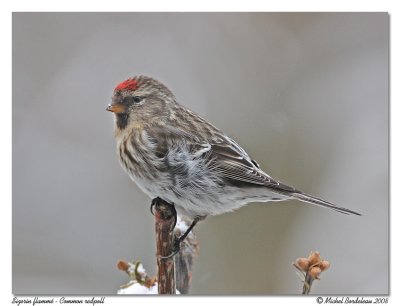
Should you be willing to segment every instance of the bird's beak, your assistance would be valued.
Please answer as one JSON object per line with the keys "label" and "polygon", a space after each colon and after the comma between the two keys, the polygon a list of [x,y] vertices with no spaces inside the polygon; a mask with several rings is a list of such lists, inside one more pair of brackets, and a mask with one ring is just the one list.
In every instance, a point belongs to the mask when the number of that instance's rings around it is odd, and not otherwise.
{"label": "bird's beak", "polygon": [[121,103],[118,103],[114,104],[109,104],[107,108],[105,109],[108,111],[113,112],[119,114],[117,113],[121,113],[125,111],[125,109],[124,105],[120,104]]}

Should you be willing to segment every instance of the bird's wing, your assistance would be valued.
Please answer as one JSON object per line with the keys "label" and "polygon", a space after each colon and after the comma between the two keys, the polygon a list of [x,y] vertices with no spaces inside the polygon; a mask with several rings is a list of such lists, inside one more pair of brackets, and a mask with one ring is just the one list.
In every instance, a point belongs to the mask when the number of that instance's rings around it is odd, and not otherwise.
{"label": "bird's wing", "polygon": [[295,192],[295,189],[276,180],[260,169],[258,163],[253,159],[234,141],[225,135],[222,142],[215,143],[211,143],[211,156],[214,157],[215,169],[223,178],[230,180],[233,184],[240,185],[251,185],[268,187],[278,192]]}
{"label": "bird's wing", "polygon": [[157,156],[162,157],[168,156],[169,152],[175,152],[183,148],[190,153],[193,159],[202,158],[207,159],[207,163],[223,180],[228,181],[234,185],[252,187],[267,187],[273,189],[274,191],[287,194],[297,191],[295,189],[280,182],[275,180],[259,168],[259,165],[234,141],[219,131],[217,137],[202,138],[196,133],[189,131],[185,131],[176,127],[167,126],[157,129],[153,129],[150,135],[152,138],[157,139],[157,145],[155,149]]}
{"label": "bird's wing", "polygon": [[268,188],[272,191],[278,193],[312,204],[327,207],[342,213],[360,215],[360,214],[349,209],[337,206],[334,204],[314,196],[306,194],[294,188],[284,184],[274,179],[260,169],[257,163],[249,157],[249,156],[236,142],[225,136],[226,141],[211,145],[211,156],[216,156],[215,162],[217,165],[215,169],[217,171],[226,179],[228,179],[239,185],[246,185],[250,184],[254,186],[260,185]]}
{"label": "bird's wing", "polygon": [[[149,134],[149,136],[154,138],[153,143],[157,143],[155,150],[156,154],[161,158],[172,158],[181,159],[183,163],[190,163],[197,165],[205,165],[217,173],[221,179],[239,187],[267,187],[273,192],[313,204],[330,208],[345,214],[360,214],[349,209],[337,206],[329,202],[313,196],[304,193],[294,188],[277,181],[260,169],[257,163],[234,141],[216,129],[216,137],[202,138],[198,133],[194,133],[174,127],[164,127],[161,129],[154,129],[155,135]],[[193,163],[193,161],[198,161],[203,158],[205,163]],[[176,161],[175,165],[181,165],[182,163]]]}

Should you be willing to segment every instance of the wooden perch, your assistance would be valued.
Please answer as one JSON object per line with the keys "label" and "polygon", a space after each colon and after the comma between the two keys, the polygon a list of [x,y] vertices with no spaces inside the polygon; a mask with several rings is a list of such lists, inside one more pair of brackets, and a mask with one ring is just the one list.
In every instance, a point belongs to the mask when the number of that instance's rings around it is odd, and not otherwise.
{"label": "wooden perch", "polygon": [[152,205],[152,212],[155,217],[156,245],[157,266],[158,268],[157,277],[148,277],[140,261],[132,262],[127,262],[122,260],[118,262],[118,269],[127,273],[130,277],[129,283],[122,285],[118,293],[123,294],[177,294],[177,289],[180,294],[188,294],[192,276],[192,272],[194,259],[198,254],[199,246],[195,235],[191,231],[181,243],[180,251],[174,256],[168,256],[173,253],[175,240],[174,236],[181,237],[189,228],[190,220],[186,220],[176,216],[175,207],[159,198],[153,200]]}
{"label": "wooden perch", "polygon": [[174,206],[166,202],[159,198],[153,199],[155,220],[156,242],[156,251],[158,271],[158,294],[176,294],[175,273],[174,257],[166,258],[161,258],[168,256],[173,252],[174,240],[174,228],[176,221],[176,212]]}

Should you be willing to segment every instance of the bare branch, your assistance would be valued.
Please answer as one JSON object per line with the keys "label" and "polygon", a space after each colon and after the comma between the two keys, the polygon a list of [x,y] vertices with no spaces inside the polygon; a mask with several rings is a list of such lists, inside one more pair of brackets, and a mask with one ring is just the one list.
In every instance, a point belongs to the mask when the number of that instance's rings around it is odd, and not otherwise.
{"label": "bare branch", "polygon": [[174,238],[174,228],[176,221],[176,212],[174,206],[166,202],[159,198],[153,200],[154,206],[156,241],[156,251],[158,270],[158,290],[159,294],[176,294],[175,275],[174,257],[166,258],[161,258],[168,256],[173,252]]}

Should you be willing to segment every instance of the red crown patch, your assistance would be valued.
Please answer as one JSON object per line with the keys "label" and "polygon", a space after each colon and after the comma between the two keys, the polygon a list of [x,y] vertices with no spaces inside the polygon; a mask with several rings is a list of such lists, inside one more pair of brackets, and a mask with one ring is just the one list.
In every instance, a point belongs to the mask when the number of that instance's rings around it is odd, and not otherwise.
{"label": "red crown patch", "polygon": [[129,79],[123,82],[122,82],[115,87],[115,91],[126,90],[133,90],[137,89],[138,85],[137,81],[134,79]]}

